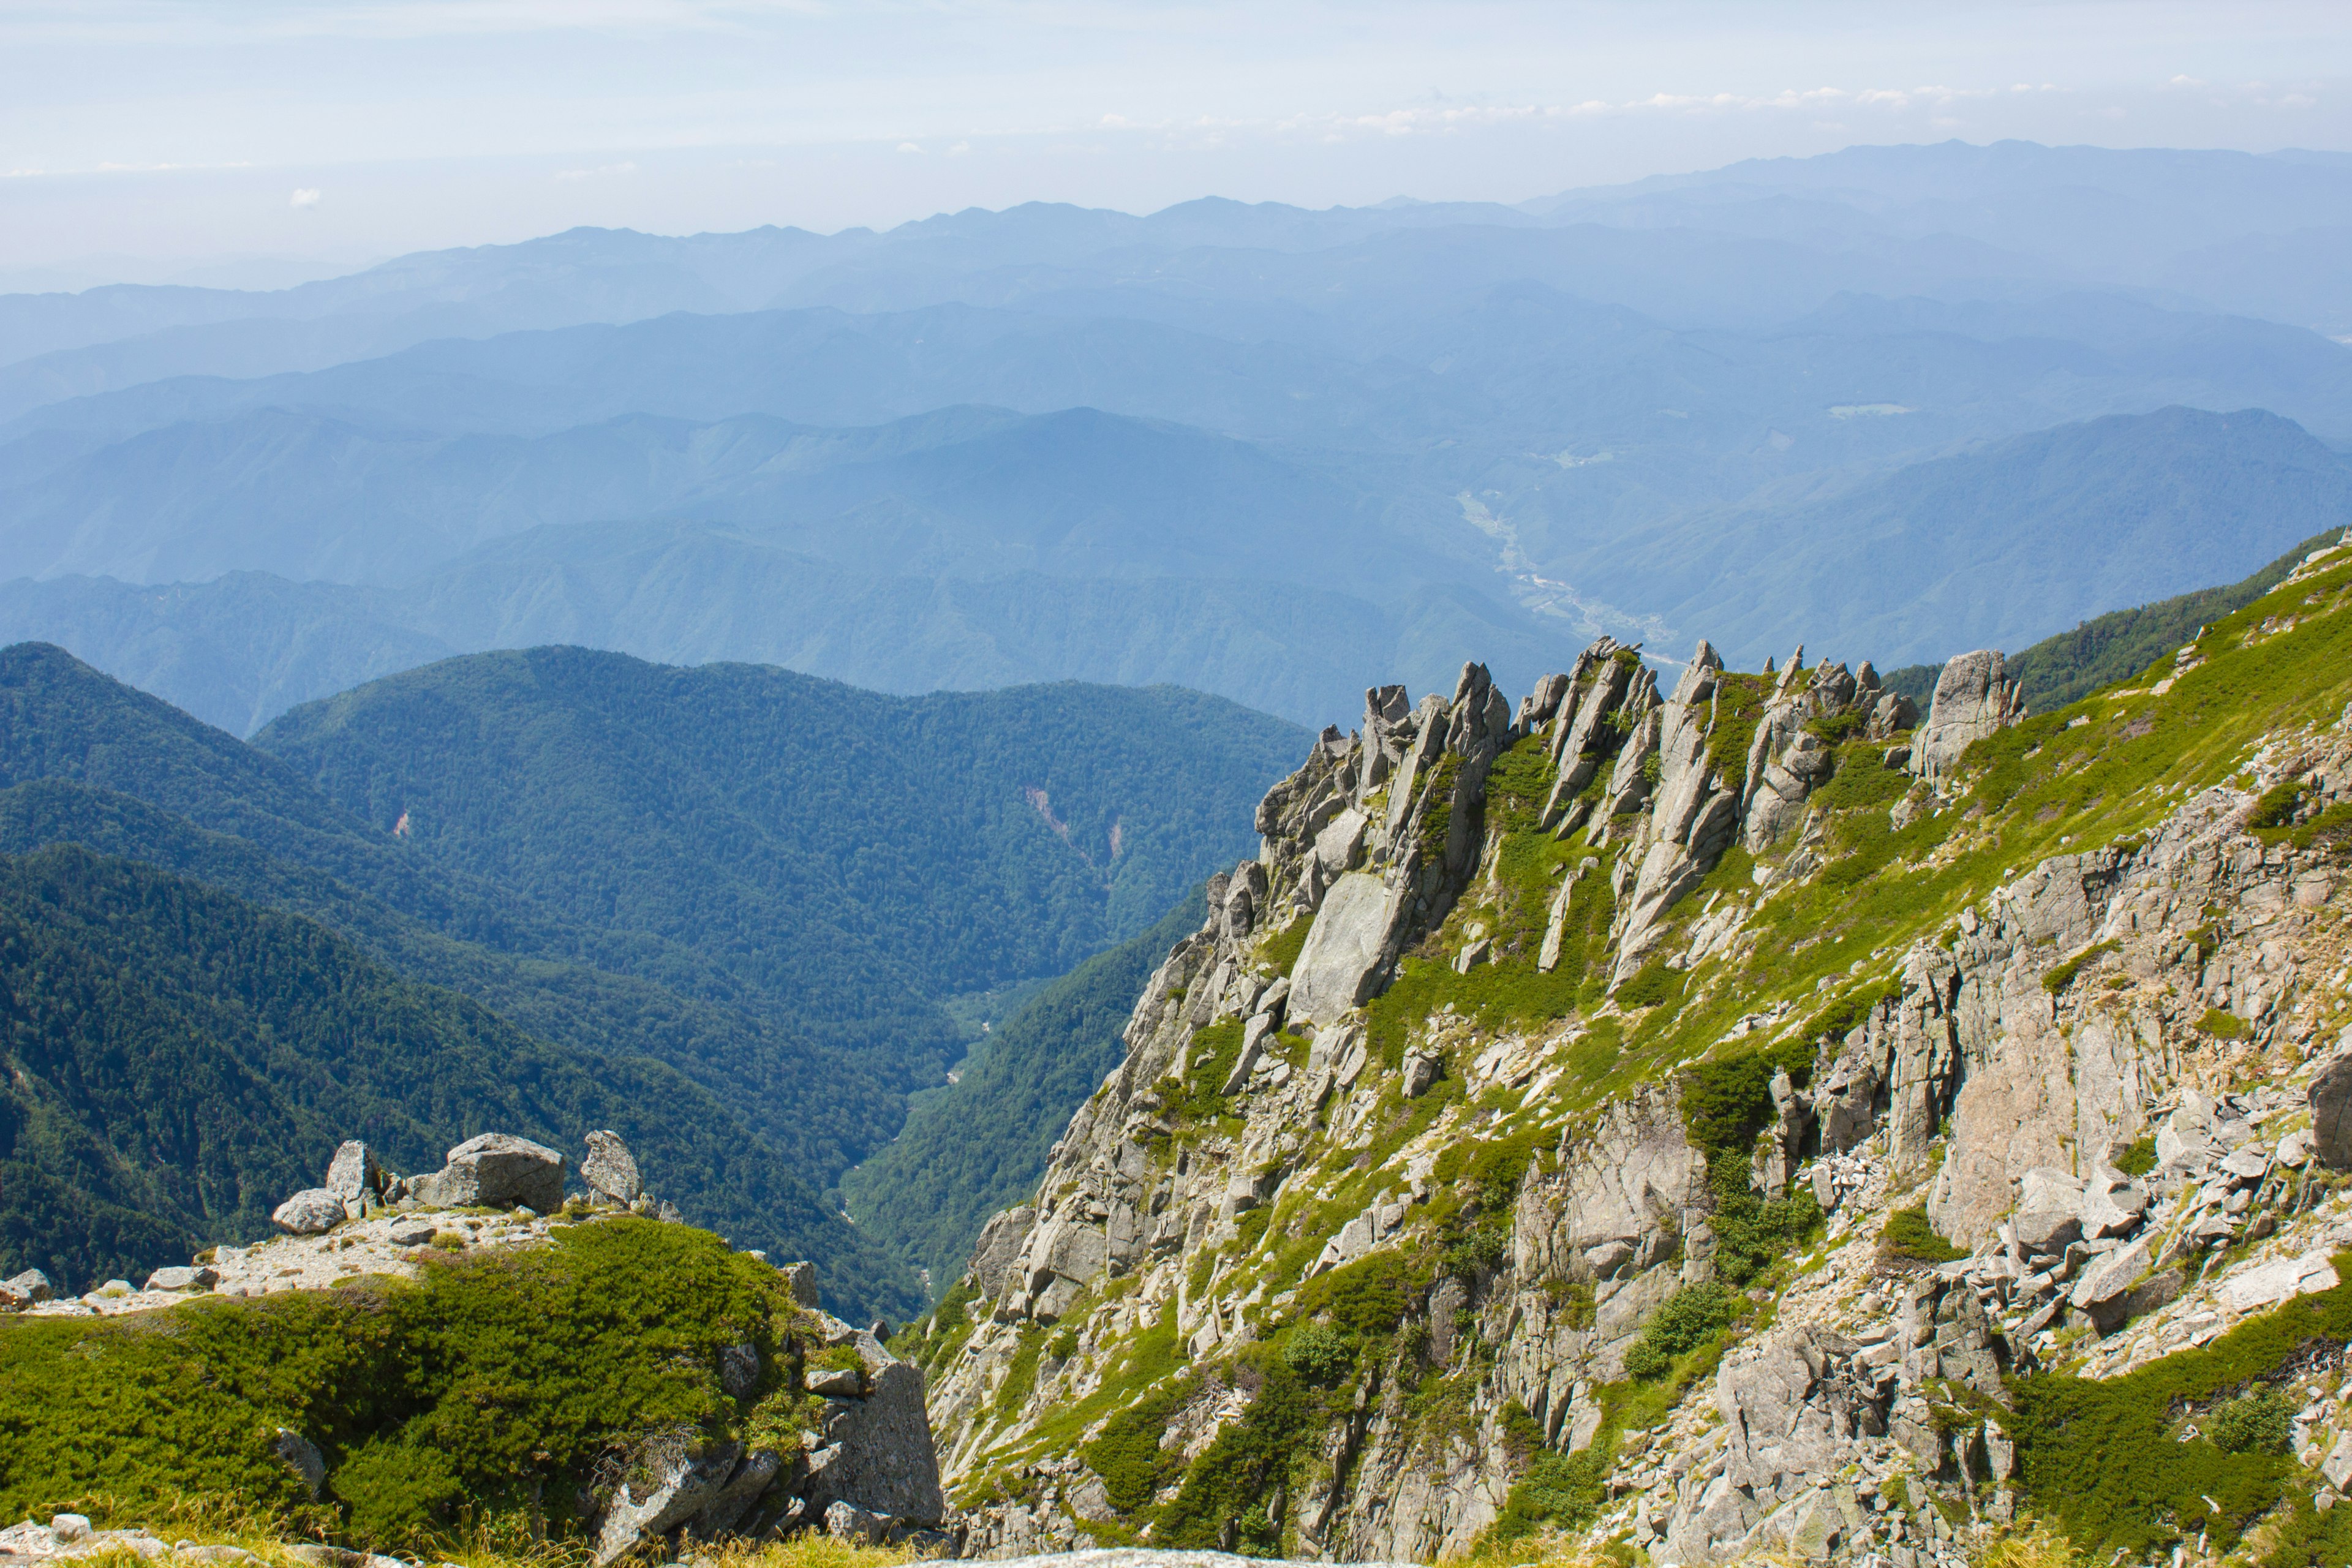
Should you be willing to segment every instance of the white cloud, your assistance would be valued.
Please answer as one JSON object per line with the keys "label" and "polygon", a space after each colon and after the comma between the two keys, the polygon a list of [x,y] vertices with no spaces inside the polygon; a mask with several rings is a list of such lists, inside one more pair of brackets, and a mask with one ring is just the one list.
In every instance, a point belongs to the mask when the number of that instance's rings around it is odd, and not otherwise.
{"label": "white cloud", "polygon": [[627,175],[635,173],[637,166],[634,161],[625,161],[598,167],[558,171],[554,176],[556,180],[568,182],[606,177]]}
{"label": "white cloud", "polygon": [[902,153],[920,153],[924,150],[919,143],[912,142],[902,142],[897,146],[897,151]]}
{"label": "white cloud", "polygon": [[948,149],[949,154],[954,156],[967,154],[971,150],[971,143],[967,141],[959,141]]}
{"label": "white cloud", "polygon": [[296,209],[305,209],[318,206],[322,199],[322,192],[317,187],[302,187],[292,190],[289,200],[289,206]]}

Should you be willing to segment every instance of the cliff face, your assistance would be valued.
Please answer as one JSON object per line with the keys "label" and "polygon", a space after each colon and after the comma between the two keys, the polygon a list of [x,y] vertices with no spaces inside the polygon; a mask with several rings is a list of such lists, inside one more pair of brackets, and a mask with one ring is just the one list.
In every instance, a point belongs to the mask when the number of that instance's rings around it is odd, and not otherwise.
{"label": "cliff face", "polygon": [[1472,666],[1449,700],[1375,689],[1355,735],[1329,731],[1258,808],[1263,854],[1211,883],[1208,921],[1172,952],[1134,1010],[1126,1060],[1073,1120],[1034,1201],[992,1221],[962,1283],[910,1342],[930,1374],[930,1415],[972,1552],[1007,1554],[1088,1537],[1344,1559],[1430,1558],[1539,1524],[1622,1536],[1664,1562],[1708,1563],[1768,1545],[1814,1557],[1882,1549],[1902,1568],[2018,1506],[2026,1423],[2006,1415],[2015,1378],[2038,1368],[2114,1377],[2295,1293],[2336,1285],[2321,1245],[2336,1217],[2313,1160],[2334,1161],[2328,1044],[2345,1025],[2344,816],[2352,806],[2352,551],[2336,551],[2185,650],[2165,679],[2027,719],[1995,653],[1948,664],[1925,721],[1862,664],[1728,673],[1704,643],[1664,693],[1637,652],[1603,640],[1514,707]]}

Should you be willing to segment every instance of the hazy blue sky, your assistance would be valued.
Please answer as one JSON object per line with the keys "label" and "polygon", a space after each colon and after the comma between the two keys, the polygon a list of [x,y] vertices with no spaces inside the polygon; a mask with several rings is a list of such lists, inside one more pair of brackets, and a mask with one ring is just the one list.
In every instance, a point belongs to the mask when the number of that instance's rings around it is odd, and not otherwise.
{"label": "hazy blue sky", "polygon": [[1866,142],[2019,138],[2101,144],[2352,149],[2352,33],[2345,0],[2081,0],[1939,5],[1801,0],[1769,4],[1320,4],[1285,0],[1082,5],[1052,0],[858,4],[802,0],[0,0],[0,287],[23,286],[24,268],[101,257],[84,271],[131,277],[219,256],[369,258],[420,247],[514,239],[583,223],[680,232],[788,223],[823,230],[1040,198],[1147,211],[1203,193],[1320,205],[1413,195],[1517,201],[1567,187]]}

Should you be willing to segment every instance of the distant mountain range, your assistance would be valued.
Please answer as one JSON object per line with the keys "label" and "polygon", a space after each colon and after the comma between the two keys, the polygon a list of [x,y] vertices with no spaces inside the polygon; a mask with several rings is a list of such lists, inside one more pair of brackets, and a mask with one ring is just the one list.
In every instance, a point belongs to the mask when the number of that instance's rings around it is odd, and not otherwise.
{"label": "distant mountain range", "polygon": [[1141,216],[1038,204],[824,237],[787,228],[679,238],[583,229],[518,245],[432,253],[274,293],[131,288],[0,299],[0,633],[51,640],[242,733],[296,703],[446,654],[571,640],[672,660],[756,658],[906,692],[1043,679],[1177,680],[1311,724],[1350,717],[1367,684],[1443,687],[1471,656],[1523,682],[1601,631],[1665,647],[1704,627],[1749,658],[1830,627],[1883,663],[2032,640],[2107,610],[2241,575],[2336,515],[2335,452],[2352,438],[2351,289],[2326,214],[2352,205],[2352,159],[1950,143],[1765,162],[1510,205],[1410,203],[1320,212],[1209,200]]}

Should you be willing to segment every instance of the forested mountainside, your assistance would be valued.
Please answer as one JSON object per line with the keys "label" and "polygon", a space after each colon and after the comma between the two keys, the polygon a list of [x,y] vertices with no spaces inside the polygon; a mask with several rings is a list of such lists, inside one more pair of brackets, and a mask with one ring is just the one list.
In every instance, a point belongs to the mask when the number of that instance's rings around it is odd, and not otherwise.
{"label": "forested mountainside", "polygon": [[[938,1081],[969,1040],[940,1003],[1012,979],[1050,976],[1150,924],[1249,836],[1234,817],[1292,745],[1290,727],[1188,692],[1049,689],[906,704],[769,670],[663,671],[609,655],[499,655],[494,675],[444,667],[395,693],[363,694],[305,728],[304,764],[361,793],[350,810],[287,763],[107,679],[56,649],[19,645],[0,654],[0,849],[18,856],[69,842],[164,873],[236,903],[317,923],[402,984],[457,992],[494,1014],[496,1026],[588,1073],[635,1057],[676,1076],[677,1117],[714,1095],[750,1142],[740,1157],[792,1173],[771,1224],[806,1238],[834,1300],[904,1315],[922,1294],[897,1252],[937,1240],[936,1215],[903,1241],[878,1226],[853,1235],[818,1196],[899,1131],[909,1092]],[[717,1226],[752,1199],[719,1189],[719,1168],[706,1160],[647,1174],[688,1216]],[[912,953],[890,933],[945,921],[961,898],[960,942]],[[173,1224],[244,1224],[236,1199],[223,1199]],[[413,790],[402,810],[379,814],[371,783]]]}
{"label": "forested mountainside", "polygon": [[1705,643],[1670,683],[1606,639],[1515,706],[1473,665],[1449,698],[1374,689],[1356,734],[1329,730],[1257,809],[1264,853],[1210,883],[1207,919],[1152,976],[1127,1026],[1127,1053],[1070,1123],[1033,1196],[991,1221],[958,1287],[898,1344],[928,1367],[944,1475],[984,1554],[1097,1541],[1346,1559],[1430,1558],[1549,1528],[1658,1563],[1708,1564],[1758,1552],[1953,1565],[2031,1514],[2104,1560],[2233,1551],[2269,1568],[2337,1559],[2352,1523],[2326,1509],[2352,1480],[2336,1346],[2352,1331],[2351,1142],[2352,542],[2319,549],[2268,593],[2131,677],[2054,710],[2030,714],[1998,653],[1947,663],[1925,716],[1864,663],[1728,671]]}
{"label": "forested mountainside", "polygon": [[625,1047],[589,1055],[531,1037],[467,997],[399,976],[324,927],[145,865],[66,845],[0,858],[0,989],[9,1016],[5,1083],[0,1083],[0,1269],[38,1268],[69,1294],[114,1278],[138,1279],[215,1243],[247,1244],[274,1234],[269,1215],[289,1194],[310,1184],[342,1140],[360,1130],[400,1170],[435,1169],[442,1151],[489,1129],[574,1146],[588,1129],[619,1129],[707,1226],[779,1256],[821,1258],[838,1299],[885,1305],[905,1298],[890,1257],[826,1208],[792,1156],[753,1134],[728,1104],[663,1063]]}
{"label": "forested mountainside", "polygon": [[[892,989],[931,999],[1052,973],[1153,923],[1238,842],[1234,823],[1301,734],[1294,726],[1192,691],[1062,685],[899,700],[772,668],[717,664],[684,669],[585,649],[551,648],[447,660],[289,713],[253,739],[341,806],[436,863],[506,885],[526,886],[569,919],[683,944],[770,993],[790,992],[810,1026],[854,1026]],[[883,1031],[903,1037],[920,1024],[887,1014]]]}
{"label": "forested mountainside", "polygon": [[1123,1032],[1137,997],[1168,952],[1201,924],[1204,899],[1197,889],[1150,929],[1089,960],[1040,990],[971,1049],[950,1084],[917,1094],[901,1133],[871,1160],[845,1174],[841,1185],[850,1213],[861,1222],[898,1241],[931,1280],[936,1296],[957,1278],[985,1220],[1033,1189],[1069,1118],[1124,1053]]}

